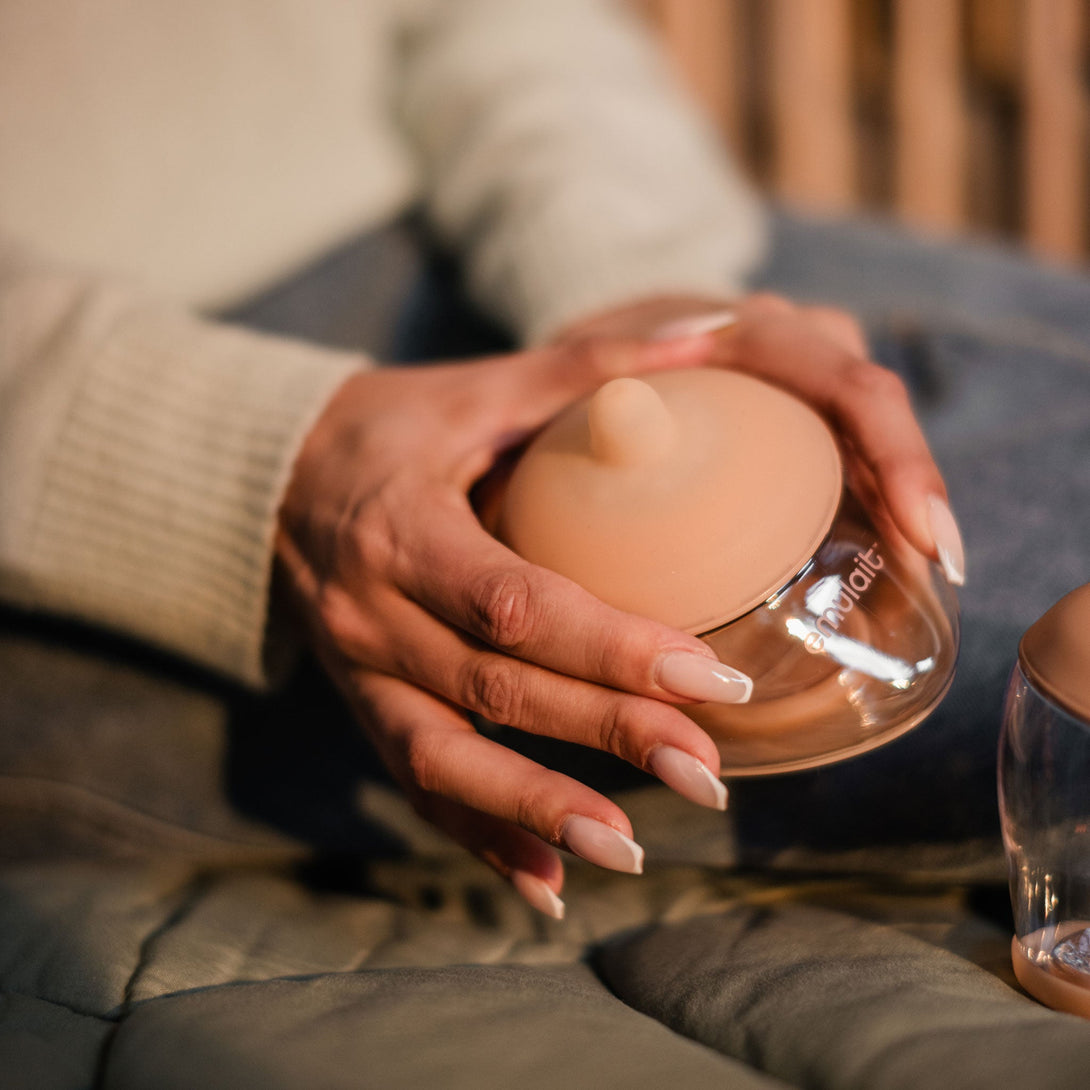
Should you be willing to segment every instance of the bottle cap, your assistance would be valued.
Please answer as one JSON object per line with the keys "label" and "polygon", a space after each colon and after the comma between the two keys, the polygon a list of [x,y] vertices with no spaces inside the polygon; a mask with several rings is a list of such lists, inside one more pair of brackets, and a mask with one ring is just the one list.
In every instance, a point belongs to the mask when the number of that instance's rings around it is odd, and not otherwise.
{"label": "bottle cap", "polygon": [[1066,711],[1080,719],[1090,721],[1090,583],[1068,593],[1056,603],[1026,631],[1019,645],[1019,662],[1026,677],[1035,688]]}

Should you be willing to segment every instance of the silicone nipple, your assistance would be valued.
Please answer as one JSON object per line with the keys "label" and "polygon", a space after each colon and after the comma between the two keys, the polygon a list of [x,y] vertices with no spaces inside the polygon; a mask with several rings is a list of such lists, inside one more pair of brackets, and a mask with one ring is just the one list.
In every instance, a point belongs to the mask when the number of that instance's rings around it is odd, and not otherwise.
{"label": "silicone nipple", "polygon": [[676,439],[676,424],[661,396],[647,383],[635,378],[618,378],[607,383],[594,394],[588,405],[589,446],[592,457],[597,461],[618,467],[644,465],[660,460],[668,454]]}
{"label": "silicone nipple", "polygon": [[747,612],[795,577],[827,534],[841,497],[841,467],[835,439],[813,410],[779,390],[739,373],[701,367],[614,379],[555,419],[532,443],[512,473],[496,522],[496,535],[524,558],[568,577],[611,606],[693,632],[707,632]]}

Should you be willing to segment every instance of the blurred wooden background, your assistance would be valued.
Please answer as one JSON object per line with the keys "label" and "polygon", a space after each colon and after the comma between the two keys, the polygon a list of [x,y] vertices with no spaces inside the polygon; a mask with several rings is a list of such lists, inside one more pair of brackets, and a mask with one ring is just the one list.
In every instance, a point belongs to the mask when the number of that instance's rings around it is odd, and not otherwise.
{"label": "blurred wooden background", "polygon": [[785,200],[817,210],[889,210],[909,222],[937,230],[964,230],[1021,239],[1042,255],[1069,262],[1090,261],[1090,93],[1090,0],[631,0],[660,31],[696,95],[757,181]]}

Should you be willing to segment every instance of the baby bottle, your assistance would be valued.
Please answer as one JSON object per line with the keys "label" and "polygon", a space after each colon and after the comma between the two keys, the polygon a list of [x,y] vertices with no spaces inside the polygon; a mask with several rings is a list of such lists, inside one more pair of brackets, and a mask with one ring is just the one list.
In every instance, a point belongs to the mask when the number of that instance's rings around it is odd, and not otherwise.
{"label": "baby bottle", "polygon": [[1000,806],[1015,923],[1012,953],[1014,971],[1023,988],[1051,1007],[1090,1017],[1090,584],[1067,594],[1026,631],[1022,639],[1008,689],[1000,740],[999,763]]}
{"label": "baby bottle", "polygon": [[535,439],[517,464],[493,522],[494,532],[524,558],[569,577],[610,605],[698,634],[726,664],[746,672],[754,682],[747,705],[702,704],[682,706],[718,743],[725,774],[739,776],[806,768],[868,750],[912,728],[936,706],[952,679],[960,636],[956,596],[940,567],[909,546],[882,509],[869,508],[846,487],[839,446],[821,417],[798,399],[755,378],[725,370],[695,369],[613,380],[557,418]]}

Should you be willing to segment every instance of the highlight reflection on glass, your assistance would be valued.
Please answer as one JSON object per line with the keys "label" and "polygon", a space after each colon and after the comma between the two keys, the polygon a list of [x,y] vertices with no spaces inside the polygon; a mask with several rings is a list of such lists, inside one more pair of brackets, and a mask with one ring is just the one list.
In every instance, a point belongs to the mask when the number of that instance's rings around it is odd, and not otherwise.
{"label": "highlight reflection on glass", "polygon": [[1020,663],[1014,669],[1007,695],[999,751],[999,787],[1001,814],[1015,923],[1012,957],[1015,974],[1024,988],[1049,1006],[1090,1017],[1090,726],[1049,699],[1030,681]]}
{"label": "highlight reflection on glass", "polygon": [[847,492],[827,537],[814,556],[788,585],[748,614],[702,637],[722,659],[753,677],[754,693],[748,705],[702,705],[684,709],[712,735],[721,751],[725,775],[746,775],[811,767],[871,749],[912,728],[934,709],[951,682],[960,640],[956,595],[939,569],[888,530],[882,533],[854,497]]}

